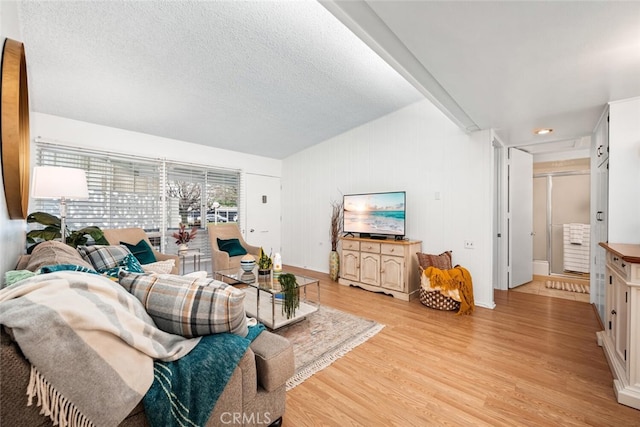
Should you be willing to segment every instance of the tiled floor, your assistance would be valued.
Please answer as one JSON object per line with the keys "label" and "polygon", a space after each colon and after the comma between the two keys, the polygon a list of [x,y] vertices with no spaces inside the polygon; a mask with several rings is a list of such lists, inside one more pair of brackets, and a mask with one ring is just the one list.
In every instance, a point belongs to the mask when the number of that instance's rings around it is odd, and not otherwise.
{"label": "tiled floor", "polygon": [[545,285],[547,280],[581,283],[588,285],[588,281],[580,280],[574,280],[562,277],[556,277],[548,278],[544,276],[535,276],[533,281],[515,288],[511,289],[511,291],[518,292],[522,292],[548,296],[558,298],[580,301],[588,303],[590,302],[590,296],[589,294],[566,291],[546,288]]}

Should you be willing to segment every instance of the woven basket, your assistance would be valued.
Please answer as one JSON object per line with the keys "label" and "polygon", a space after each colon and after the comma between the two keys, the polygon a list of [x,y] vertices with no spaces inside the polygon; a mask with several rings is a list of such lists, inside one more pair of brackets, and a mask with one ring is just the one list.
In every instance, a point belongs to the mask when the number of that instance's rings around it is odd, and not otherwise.
{"label": "woven basket", "polygon": [[459,310],[461,303],[449,297],[442,295],[438,290],[428,291],[423,288],[420,288],[419,295],[420,302],[427,307],[439,310],[448,311],[455,311]]}

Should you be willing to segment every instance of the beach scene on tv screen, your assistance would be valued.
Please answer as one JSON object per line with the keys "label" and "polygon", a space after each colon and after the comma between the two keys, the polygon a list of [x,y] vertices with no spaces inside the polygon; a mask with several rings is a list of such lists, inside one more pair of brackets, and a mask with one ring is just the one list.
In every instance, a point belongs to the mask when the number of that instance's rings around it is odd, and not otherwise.
{"label": "beach scene on tv screen", "polygon": [[381,234],[404,235],[405,215],[405,197],[404,193],[378,193],[380,194],[346,195],[344,198],[344,232]]}

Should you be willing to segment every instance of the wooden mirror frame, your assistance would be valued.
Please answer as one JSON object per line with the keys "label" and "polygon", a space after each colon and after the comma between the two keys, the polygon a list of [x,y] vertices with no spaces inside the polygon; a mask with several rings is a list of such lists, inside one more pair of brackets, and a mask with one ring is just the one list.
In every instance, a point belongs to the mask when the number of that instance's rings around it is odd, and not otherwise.
{"label": "wooden mirror frame", "polygon": [[10,219],[26,219],[29,200],[30,152],[29,115],[27,76],[24,44],[10,39],[5,39],[2,58],[2,78],[0,92],[1,142],[3,182],[8,211]]}

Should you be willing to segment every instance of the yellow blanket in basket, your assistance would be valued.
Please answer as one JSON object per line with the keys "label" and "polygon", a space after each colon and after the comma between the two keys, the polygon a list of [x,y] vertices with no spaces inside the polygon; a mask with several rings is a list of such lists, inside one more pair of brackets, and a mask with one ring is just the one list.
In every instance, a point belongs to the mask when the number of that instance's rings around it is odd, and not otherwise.
{"label": "yellow blanket in basket", "polygon": [[438,290],[442,294],[460,302],[460,308],[457,314],[471,314],[474,310],[475,306],[474,302],[472,278],[469,271],[459,265],[449,270],[443,270],[433,267],[429,267],[424,270],[422,283],[422,287],[428,290]]}

